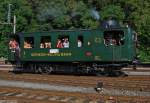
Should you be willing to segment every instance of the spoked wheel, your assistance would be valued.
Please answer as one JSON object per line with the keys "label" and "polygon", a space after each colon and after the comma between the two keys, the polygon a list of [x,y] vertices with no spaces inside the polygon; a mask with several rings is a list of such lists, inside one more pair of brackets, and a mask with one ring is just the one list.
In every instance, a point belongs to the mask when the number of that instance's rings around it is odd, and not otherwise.
{"label": "spoked wheel", "polygon": [[50,66],[46,65],[38,65],[37,70],[36,68],[36,73],[46,74],[50,74],[53,70],[54,69]]}
{"label": "spoked wheel", "polygon": [[50,66],[46,66],[42,68],[42,73],[45,74],[50,74],[53,70],[54,69]]}
{"label": "spoked wheel", "polygon": [[40,73],[41,75],[42,71],[42,67],[40,66],[39,65],[35,71],[35,73]]}

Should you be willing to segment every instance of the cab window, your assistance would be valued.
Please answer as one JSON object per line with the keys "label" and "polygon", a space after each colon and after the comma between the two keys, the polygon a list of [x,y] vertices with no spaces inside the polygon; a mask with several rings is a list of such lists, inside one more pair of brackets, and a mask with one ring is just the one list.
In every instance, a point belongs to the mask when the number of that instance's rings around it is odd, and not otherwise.
{"label": "cab window", "polygon": [[122,31],[105,31],[104,34],[104,44],[107,46],[112,45],[121,46],[119,45],[124,45],[124,40],[125,40],[124,36],[124,32]]}
{"label": "cab window", "polygon": [[24,40],[24,48],[28,49],[33,48],[34,48],[34,38],[32,37],[25,37]]}

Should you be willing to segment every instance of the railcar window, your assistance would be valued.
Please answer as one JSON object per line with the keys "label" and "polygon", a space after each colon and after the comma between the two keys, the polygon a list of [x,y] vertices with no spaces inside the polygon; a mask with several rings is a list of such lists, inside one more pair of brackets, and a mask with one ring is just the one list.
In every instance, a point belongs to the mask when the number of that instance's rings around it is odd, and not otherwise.
{"label": "railcar window", "polygon": [[56,47],[59,48],[69,48],[70,46],[69,40],[69,36],[59,36],[57,39],[57,43]]}
{"label": "railcar window", "polygon": [[32,37],[25,37],[24,40],[24,48],[31,49],[29,48],[34,48],[34,38]]}
{"label": "railcar window", "polygon": [[77,46],[80,48],[81,47],[83,47],[83,36],[78,36]]}
{"label": "railcar window", "polygon": [[107,46],[112,45],[121,46],[119,45],[124,45],[124,38],[125,40],[124,36],[124,32],[122,31],[105,31],[104,34],[104,44]]}
{"label": "railcar window", "polygon": [[40,42],[40,48],[51,48],[51,37],[49,36],[42,36]]}

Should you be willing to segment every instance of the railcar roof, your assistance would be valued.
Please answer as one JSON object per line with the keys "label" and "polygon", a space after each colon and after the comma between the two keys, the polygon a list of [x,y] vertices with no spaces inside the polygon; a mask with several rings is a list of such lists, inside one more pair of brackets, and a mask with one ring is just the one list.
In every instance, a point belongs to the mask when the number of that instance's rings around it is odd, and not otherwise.
{"label": "railcar roof", "polygon": [[126,27],[122,27],[120,28],[105,28],[91,29],[81,29],[67,30],[58,30],[44,31],[30,32],[25,32],[15,33],[18,35],[30,34],[31,35],[37,33],[46,33],[59,32],[78,32],[91,31],[91,32],[94,31],[99,31],[97,30],[104,31],[117,30],[123,30],[128,28]]}

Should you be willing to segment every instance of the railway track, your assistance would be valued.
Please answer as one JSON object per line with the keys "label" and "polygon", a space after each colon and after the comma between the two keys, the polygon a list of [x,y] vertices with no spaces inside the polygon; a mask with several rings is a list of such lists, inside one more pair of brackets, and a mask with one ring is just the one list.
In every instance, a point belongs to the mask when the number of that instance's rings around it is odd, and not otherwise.
{"label": "railway track", "polygon": [[73,86],[90,87],[96,87],[96,86],[98,82],[102,82],[103,83],[103,87],[106,88],[122,89],[136,91],[146,91],[150,92],[150,77],[148,76],[144,76],[140,77],[136,76],[126,77],[120,77],[116,78],[108,77],[103,77],[85,76],[75,76],[67,75],[69,76],[63,75],[49,75],[31,74],[19,74],[15,75],[12,73],[2,73],[1,71],[0,76],[0,78],[6,80],[14,80],[32,82],[55,84],[68,85]]}
{"label": "railway track", "polygon": [[[18,102],[16,103],[34,103],[32,102],[41,103],[106,103],[106,101],[114,101],[113,103],[138,103],[148,103],[150,102],[149,97],[140,97],[132,96],[134,97],[124,96],[118,96],[102,95],[98,93],[85,93],[87,94],[79,93],[74,93],[50,91],[37,90],[27,89],[15,88],[5,87],[1,87],[0,90],[0,99],[6,100],[14,100]],[[111,96],[111,100],[110,99]]]}
{"label": "railway track", "polygon": [[57,92],[51,91],[35,90],[28,89],[14,88],[3,87],[1,88],[0,89],[0,98],[5,97],[10,98],[14,98],[12,99],[20,102],[18,103],[22,103],[22,101],[24,101],[28,103],[34,103],[32,102],[41,103],[82,103],[86,102],[91,103],[98,103],[98,100],[91,98],[88,97],[89,94],[85,95],[77,94],[78,93],[73,93]]}

